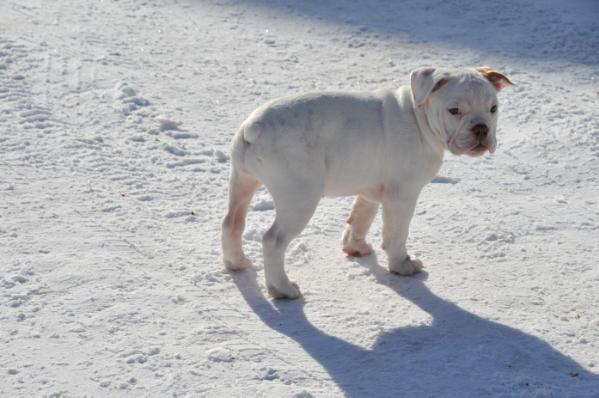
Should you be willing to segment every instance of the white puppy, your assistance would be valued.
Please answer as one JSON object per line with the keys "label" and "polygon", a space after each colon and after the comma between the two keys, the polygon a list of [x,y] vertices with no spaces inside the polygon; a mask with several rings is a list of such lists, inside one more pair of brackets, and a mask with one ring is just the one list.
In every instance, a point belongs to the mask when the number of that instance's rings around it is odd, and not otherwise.
{"label": "white puppy", "polygon": [[409,257],[406,248],[409,225],[420,191],[436,174],[441,166],[445,149],[455,154],[482,155],[485,151],[494,152],[496,146],[497,92],[511,83],[507,77],[488,67],[478,69],[460,69],[422,68],[411,73],[411,86],[368,93],[316,93],[275,100],[255,110],[243,124],[233,140],[228,212],[223,222],[222,237],[223,261],[228,270],[239,270],[252,265],[242,250],[242,237],[248,205],[257,188],[264,184],[275,201],[276,219],[263,238],[264,268],[268,291],[275,298],[295,298],[301,295],[297,285],[289,280],[284,269],[284,255],[289,242],[300,233],[311,218],[321,197],[357,195],[343,238],[343,251],[352,256],[369,255],[373,249],[364,239],[381,202],[383,209],[383,248],[387,252],[390,272],[411,276],[423,267],[420,261]]}

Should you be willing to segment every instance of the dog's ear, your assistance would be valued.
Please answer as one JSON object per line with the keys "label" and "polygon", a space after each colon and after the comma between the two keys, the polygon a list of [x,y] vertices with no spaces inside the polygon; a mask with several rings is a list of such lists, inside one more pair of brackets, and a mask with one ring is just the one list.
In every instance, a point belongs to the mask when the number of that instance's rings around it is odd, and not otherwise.
{"label": "dog's ear", "polygon": [[504,88],[510,85],[515,85],[506,76],[490,67],[485,66],[477,69],[477,71],[491,83],[495,88],[497,92],[501,91]]}
{"label": "dog's ear", "polygon": [[430,94],[441,88],[449,80],[441,75],[437,74],[435,68],[425,67],[427,68],[422,68],[412,71],[410,78],[412,94],[415,102],[417,106],[421,106],[425,104]]}

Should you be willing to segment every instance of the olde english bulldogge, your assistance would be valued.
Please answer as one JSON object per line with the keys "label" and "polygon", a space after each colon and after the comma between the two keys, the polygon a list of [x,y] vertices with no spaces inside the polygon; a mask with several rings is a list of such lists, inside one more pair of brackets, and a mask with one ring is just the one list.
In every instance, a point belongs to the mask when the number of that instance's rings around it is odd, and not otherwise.
{"label": "olde english bulldogge", "polygon": [[411,72],[411,84],[395,90],[384,90],[368,93],[318,92],[271,101],[253,112],[241,126],[233,140],[228,212],[222,224],[222,253],[225,266],[230,270],[240,270],[252,265],[241,248],[247,210],[254,192],[264,184],[274,199],[276,214],[274,222],[263,237],[264,268],[267,288],[272,297],[293,299],[301,295],[298,286],[289,280],[284,269],[285,252],[291,240],[300,234],[311,218],[321,197],[357,195],[342,239],[343,251],[351,256],[369,255],[373,249],[364,239],[381,203],[383,210],[383,247],[387,254],[389,271],[402,275],[410,275],[421,271],[422,263],[408,255],[406,247],[409,226],[421,189],[434,178],[442,163],[445,149],[456,155],[480,156],[487,151],[493,153],[496,147],[496,126],[498,113],[497,92],[512,83],[506,76],[488,67],[477,69],[422,68]]}

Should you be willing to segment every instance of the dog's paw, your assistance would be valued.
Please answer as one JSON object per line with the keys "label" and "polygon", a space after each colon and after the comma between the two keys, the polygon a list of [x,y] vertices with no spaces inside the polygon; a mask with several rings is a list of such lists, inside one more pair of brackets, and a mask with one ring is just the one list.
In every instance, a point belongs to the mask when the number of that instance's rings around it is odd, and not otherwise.
{"label": "dog's paw", "polygon": [[369,256],[374,252],[371,245],[364,241],[359,242],[351,241],[346,244],[344,244],[342,249],[348,256],[355,257]]}
{"label": "dog's paw", "polygon": [[342,239],[342,251],[348,255],[352,257],[359,257],[371,255],[374,252],[372,246],[364,240],[355,240],[351,238],[351,232],[348,228],[344,233]]}
{"label": "dog's paw", "polygon": [[405,260],[394,262],[389,262],[389,272],[397,274],[404,276],[408,276],[416,274],[422,271],[423,266],[422,262],[418,259],[412,258],[409,256],[404,259]]}
{"label": "dog's paw", "polygon": [[252,267],[252,263],[251,260],[244,256],[240,256],[239,258],[231,259],[223,259],[223,263],[226,269],[230,271],[239,271]]}
{"label": "dog's paw", "polygon": [[271,285],[267,285],[267,289],[269,294],[275,299],[291,299],[289,300],[297,299],[301,294],[298,285],[294,282],[289,282],[288,284],[282,287],[275,287]]}

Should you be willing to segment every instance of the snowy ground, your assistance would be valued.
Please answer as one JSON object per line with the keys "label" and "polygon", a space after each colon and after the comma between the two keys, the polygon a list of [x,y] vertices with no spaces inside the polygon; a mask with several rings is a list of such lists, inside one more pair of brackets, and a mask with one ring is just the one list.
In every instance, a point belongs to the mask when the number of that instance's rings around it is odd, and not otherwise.
{"label": "snowy ground", "polygon": [[[599,4],[594,0],[474,2],[430,0],[337,2],[333,1],[59,0],[2,0],[0,8],[0,396],[155,396],[326,397],[330,396],[457,397],[599,397],[599,21]],[[384,253],[357,261],[343,257],[338,242],[352,199],[324,199],[312,221],[288,252],[288,273],[303,288],[303,300],[273,303],[264,293],[260,239],[275,214],[267,191],[258,192],[244,238],[256,270],[235,275],[224,272],[219,260],[219,228],[225,210],[229,139],[249,112],[269,98],[318,89],[368,90],[406,84],[410,70],[425,65],[460,66],[491,65],[506,73],[518,86],[500,93],[501,116],[497,154],[477,159],[448,156],[440,176],[423,191],[411,229],[410,248],[426,263],[426,272],[412,279],[388,275]],[[373,227],[372,242],[380,246],[379,219]]]}

